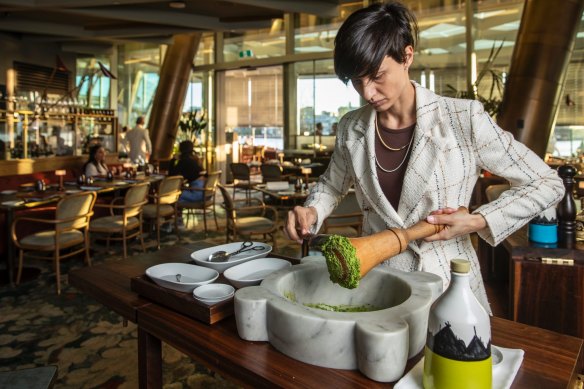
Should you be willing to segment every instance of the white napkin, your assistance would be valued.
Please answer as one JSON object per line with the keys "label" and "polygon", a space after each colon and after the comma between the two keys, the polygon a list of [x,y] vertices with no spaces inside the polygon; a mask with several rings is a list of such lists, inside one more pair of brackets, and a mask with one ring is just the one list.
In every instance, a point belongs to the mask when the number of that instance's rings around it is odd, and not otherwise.
{"label": "white napkin", "polygon": [[271,182],[267,182],[266,184],[266,188],[269,190],[277,190],[275,191],[282,190],[287,190],[289,187],[289,183],[286,181],[275,181]]}
{"label": "white napkin", "polygon": [[[501,351],[502,359],[500,363],[493,365],[493,372],[492,389],[509,389],[521,365],[524,355],[524,351],[520,349],[511,349],[498,346],[491,346]],[[423,389],[422,379],[423,375],[424,358],[422,358],[409,372],[396,383],[393,389]]]}

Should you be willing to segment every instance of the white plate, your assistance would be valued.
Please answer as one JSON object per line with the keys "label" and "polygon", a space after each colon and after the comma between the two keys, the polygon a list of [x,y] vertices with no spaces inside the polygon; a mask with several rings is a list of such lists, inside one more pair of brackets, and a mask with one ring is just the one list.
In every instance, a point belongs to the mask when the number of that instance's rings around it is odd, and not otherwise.
{"label": "white plate", "polygon": [[191,254],[191,257],[197,265],[208,267],[216,270],[220,273],[224,272],[226,269],[253,259],[265,257],[271,252],[272,248],[270,245],[260,242],[253,242],[253,247],[262,247],[264,250],[249,250],[232,256],[225,262],[208,262],[209,255],[217,251],[225,251],[228,253],[234,252],[240,248],[244,242],[233,242],[196,251]]}
{"label": "white plate", "polygon": [[248,261],[242,264],[227,269],[224,273],[225,278],[233,285],[238,288],[260,284],[263,279],[272,273],[278,270],[290,267],[291,263],[283,259],[266,257]]}
{"label": "white plate", "polygon": [[[183,263],[166,263],[151,267],[146,270],[146,274],[157,284],[164,287],[178,291],[190,293],[196,288],[202,285],[210,283],[216,280],[220,274],[217,271],[204,267]],[[177,280],[177,274],[180,274],[180,281]]]}
{"label": "white plate", "polygon": [[10,201],[6,201],[2,202],[2,205],[9,206],[19,206],[25,203],[21,200],[12,200]]}
{"label": "white plate", "polygon": [[65,193],[68,194],[73,194],[81,192],[81,190],[77,189],[69,189],[71,190],[66,190]]}
{"label": "white plate", "polygon": [[197,299],[206,303],[213,303],[225,300],[233,297],[235,290],[232,285],[222,284],[207,284],[194,289],[193,296]]}
{"label": "white plate", "polygon": [[0,192],[0,194],[5,195],[10,195],[15,194],[18,192],[15,190],[4,190]]}

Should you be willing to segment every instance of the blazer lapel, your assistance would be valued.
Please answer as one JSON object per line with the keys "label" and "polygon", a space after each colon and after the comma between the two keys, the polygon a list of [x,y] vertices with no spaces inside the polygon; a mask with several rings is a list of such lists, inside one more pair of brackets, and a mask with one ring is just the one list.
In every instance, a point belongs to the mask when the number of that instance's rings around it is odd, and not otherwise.
{"label": "blazer lapel", "polygon": [[375,135],[374,128],[375,112],[369,105],[357,120],[353,128],[357,134],[354,138],[347,140],[346,144],[351,154],[355,175],[355,179],[363,191],[363,195],[367,197],[371,206],[377,214],[381,216],[384,220],[393,220],[393,223],[387,223],[388,226],[403,227],[403,222],[397,212],[390,204],[382,190],[379,183],[375,161]]}
{"label": "blazer lapel", "polygon": [[416,114],[417,120],[411,153],[404,179],[401,197],[398,209],[398,213],[407,226],[413,224],[428,215],[418,215],[415,209],[421,203],[437,164],[442,151],[442,143],[440,134],[441,110],[437,95],[413,82],[416,88]]}

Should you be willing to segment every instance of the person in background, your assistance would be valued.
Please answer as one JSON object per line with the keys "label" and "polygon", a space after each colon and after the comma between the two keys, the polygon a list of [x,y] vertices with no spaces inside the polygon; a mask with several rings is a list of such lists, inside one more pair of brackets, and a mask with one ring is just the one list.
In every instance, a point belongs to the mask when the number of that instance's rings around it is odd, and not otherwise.
{"label": "person in background", "polygon": [[[168,173],[169,176],[180,175],[188,182],[190,187],[203,188],[204,184],[204,178],[201,174],[202,170],[201,164],[198,157],[194,152],[194,146],[193,142],[187,140],[181,142],[179,145],[179,158],[171,160]],[[184,190],[180,196],[179,201],[190,202],[195,202],[203,200],[203,191],[194,191]]]}
{"label": "person in background", "polygon": [[[425,271],[442,277],[444,287],[448,286],[450,275],[450,260],[463,257],[471,262],[470,283],[472,290],[487,312],[491,313],[481,274],[478,260],[469,235],[475,232],[491,245],[497,245],[543,211],[556,205],[564,195],[564,186],[558,175],[535,154],[495,123],[479,101],[442,97],[410,80],[409,70],[413,63],[418,31],[415,15],[401,3],[390,2],[375,4],[352,13],[341,26],[335,38],[334,61],[335,72],[342,82],[350,82],[368,104],[344,115],[339,124],[334,153],[326,171],[312,189],[303,207],[298,206],[289,212],[284,231],[290,239],[300,242],[318,231],[323,222],[353,185],[363,213],[363,235],[369,235],[391,228],[408,228],[421,220],[446,226],[443,230],[423,240],[410,243],[405,251],[379,264],[404,271]],[[476,182],[482,169],[509,180],[511,187],[496,200],[482,205],[470,213],[468,208]]]}
{"label": "person in background", "polygon": [[105,162],[106,150],[99,144],[95,144],[90,147],[89,153],[89,157],[88,161],[84,165],[82,171],[86,177],[103,176],[107,175],[108,168]]}
{"label": "person in background", "polygon": [[315,135],[320,136],[324,135],[323,134],[323,126],[321,122],[317,122],[316,124]]}
{"label": "person in background", "polygon": [[152,148],[148,130],[144,127],[145,119],[141,116],[136,119],[136,126],[127,132],[125,137],[126,141],[126,146],[129,150],[128,151],[129,159],[133,162],[137,163],[141,161],[147,161],[151,152]]}
{"label": "person in background", "polygon": [[118,136],[118,156],[120,159],[124,158],[128,158],[128,143],[126,137],[128,130],[128,126],[123,126]]}

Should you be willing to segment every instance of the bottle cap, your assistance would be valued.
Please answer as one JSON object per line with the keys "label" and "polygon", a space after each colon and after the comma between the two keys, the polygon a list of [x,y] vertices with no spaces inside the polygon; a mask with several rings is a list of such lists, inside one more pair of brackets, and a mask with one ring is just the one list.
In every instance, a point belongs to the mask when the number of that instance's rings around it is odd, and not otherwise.
{"label": "bottle cap", "polygon": [[450,263],[451,271],[458,273],[468,273],[470,270],[470,263],[468,260],[462,259],[452,259]]}

